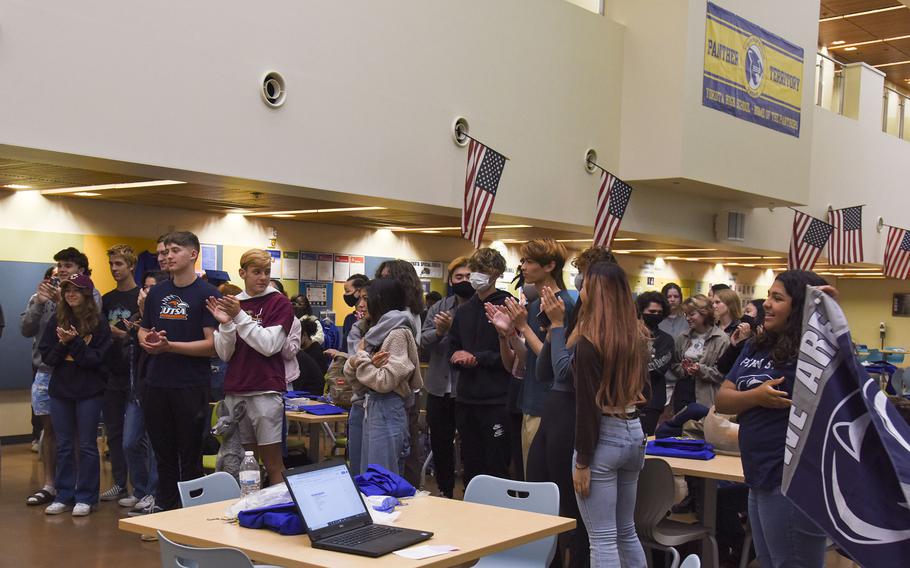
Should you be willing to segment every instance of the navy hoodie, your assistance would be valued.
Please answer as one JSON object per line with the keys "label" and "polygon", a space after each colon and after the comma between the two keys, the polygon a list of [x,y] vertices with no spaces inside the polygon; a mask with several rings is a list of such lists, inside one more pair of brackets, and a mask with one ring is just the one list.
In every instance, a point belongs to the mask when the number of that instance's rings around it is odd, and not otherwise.
{"label": "navy hoodie", "polygon": [[495,327],[487,320],[484,304],[502,305],[511,295],[505,291],[497,290],[482,302],[476,294],[456,310],[449,334],[449,359],[456,351],[463,350],[469,352],[477,359],[477,366],[471,367],[457,366],[458,379],[456,401],[473,404],[505,405],[507,401],[511,374],[504,368],[499,347],[499,337]]}

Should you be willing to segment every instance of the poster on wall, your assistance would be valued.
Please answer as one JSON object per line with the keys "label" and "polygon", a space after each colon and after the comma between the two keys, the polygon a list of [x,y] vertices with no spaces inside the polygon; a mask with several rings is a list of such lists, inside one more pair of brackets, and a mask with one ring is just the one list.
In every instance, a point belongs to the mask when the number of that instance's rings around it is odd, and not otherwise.
{"label": "poster on wall", "polygon": [[350,275],[350,255],[342,255],[336,254],[334,257],[334,280],[340,282],[346,281]]}
{"label": "poster on wall", "polygon": [[899,317],[910,317],[910,293],[894,293],[893,298],[892,315]]}
{"label": "poster on wall", "polygon": [[804,49],[755,24],[708,1],[707,5],[703,83],[703,105],[751,122],[799,138],[802,98]]}
{"label": "poster on wall", "polygon": [[310,303],[314,306],[324,307],[327,302],[327,293],[326,286],[322,284],[311,283],[306,286],[306,296]]}
{"label": "poster on wall", "polygon": [[281,261],[281,251],[277,250],[267,250],[271,258],[271,273],[274,277],[278,277],[281,273],[282,262]]}
{"label": "poster on wall", "polygon": [[429,279],[435,278],[442,279],[444,276],[444,267],[442,262],[422,261],[414,260],[409,262],[411,262],[417,272],[420,279],[431,278]]}
{"label": "poster on wall", "polygon": [[299,253],[292,251],[285,251],[283,253],[281,278],[285,279],[298,280],[300,271],[299,270],[300,265],[299,262]]}
{"label": "poster on wall", "polygon": [[361,274],[365,274],[365,256],[350,256],[350,275]]}
{"label": "poster on wall", "polygon": [[318,272],[317,265],[318,255],[314,253],[300,252],[299,255],[299,279],[302,281],[314,281],[318,280]]}
{"label": "poster on wall", "polygon": [[317,255],[317,280],[329,282],[333,280],[334,268],[334,255],[329,253],[321,253]]}
{"label": "poster on wall", "polygon": [[203,271],[208,270],[218,270],[217,261],[217,245],[211,244],[200,244],[200,252],[201,268]]}

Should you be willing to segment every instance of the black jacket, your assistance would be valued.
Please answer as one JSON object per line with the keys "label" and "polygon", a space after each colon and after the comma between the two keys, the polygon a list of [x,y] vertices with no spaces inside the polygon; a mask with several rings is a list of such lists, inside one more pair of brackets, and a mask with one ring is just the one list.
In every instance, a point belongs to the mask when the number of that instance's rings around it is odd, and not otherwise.
{"label": "black jacket", "polygon": [[666,373],[670,367],[674,349],[674,341],[672,336],[657,328],[656,332],[652,331],[654,338],[649,343],[651,353],[648,366],[650,383],[646,389],[646,393],[648,397],[647,408],[662,410],[666,403]]}
{"label": "black jacket", "polygon": [[509,293],[497,290],[483,301],[475,294],[472,298],[457,309],[449,333],[449,359],[456,351],[463,350],[469,352],[477,359],[477,367],[457,367],[458,378],[456,401],[474,404],[506,404],[511,374],[504,368],[499,348],[499,337],[495,327],[487,320],[484,304],[503,305],[506,299],[512,297]]}
{"label": "black jacket", "polygon": [[91,334],[88,343],[80,336],[65,345],[58,340],[56,320],[52,319],[45,328],[38,347],[44,364],[52,368],[49,390],[49,395],[54,398],[77,399],[87,399],[102,395],[105,390],[107,381],[107,370],[105,366],[107,352],[111,346],[111,334],[108,322],[102,319]]}

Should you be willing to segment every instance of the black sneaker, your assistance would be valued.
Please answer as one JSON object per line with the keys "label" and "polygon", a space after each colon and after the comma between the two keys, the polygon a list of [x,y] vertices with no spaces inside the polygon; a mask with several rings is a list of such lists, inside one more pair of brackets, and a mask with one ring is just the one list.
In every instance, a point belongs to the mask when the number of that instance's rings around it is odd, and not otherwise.
{"label": "black sneaker", "polygon": [[104,492],[100,494],[100,501],[111,501],[118,500],[122,498],[127,497],[129,494],[126,488],[120,486],[115,484],[111,488]]}

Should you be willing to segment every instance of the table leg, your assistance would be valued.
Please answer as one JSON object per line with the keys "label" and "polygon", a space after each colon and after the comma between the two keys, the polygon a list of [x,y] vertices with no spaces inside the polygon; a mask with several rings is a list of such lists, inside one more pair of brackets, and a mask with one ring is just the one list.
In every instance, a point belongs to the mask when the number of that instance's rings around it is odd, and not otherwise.
{"label": "table leg", "polygon": [[703,547],[702,560],[702,566],[713,568],[718,568],[719,564],[716,542],[716,519],[717,497],[717,479],[702,478],[702,517],[701,521],[703,525],[710,530],[713,546],[709,546]]}
{"label": "table leg", "polygon": [[311,463],[318,463],[321,459],[321,440],[322,428],[321,424],[314,423],[309,425],[309,433],[308,456]]}

